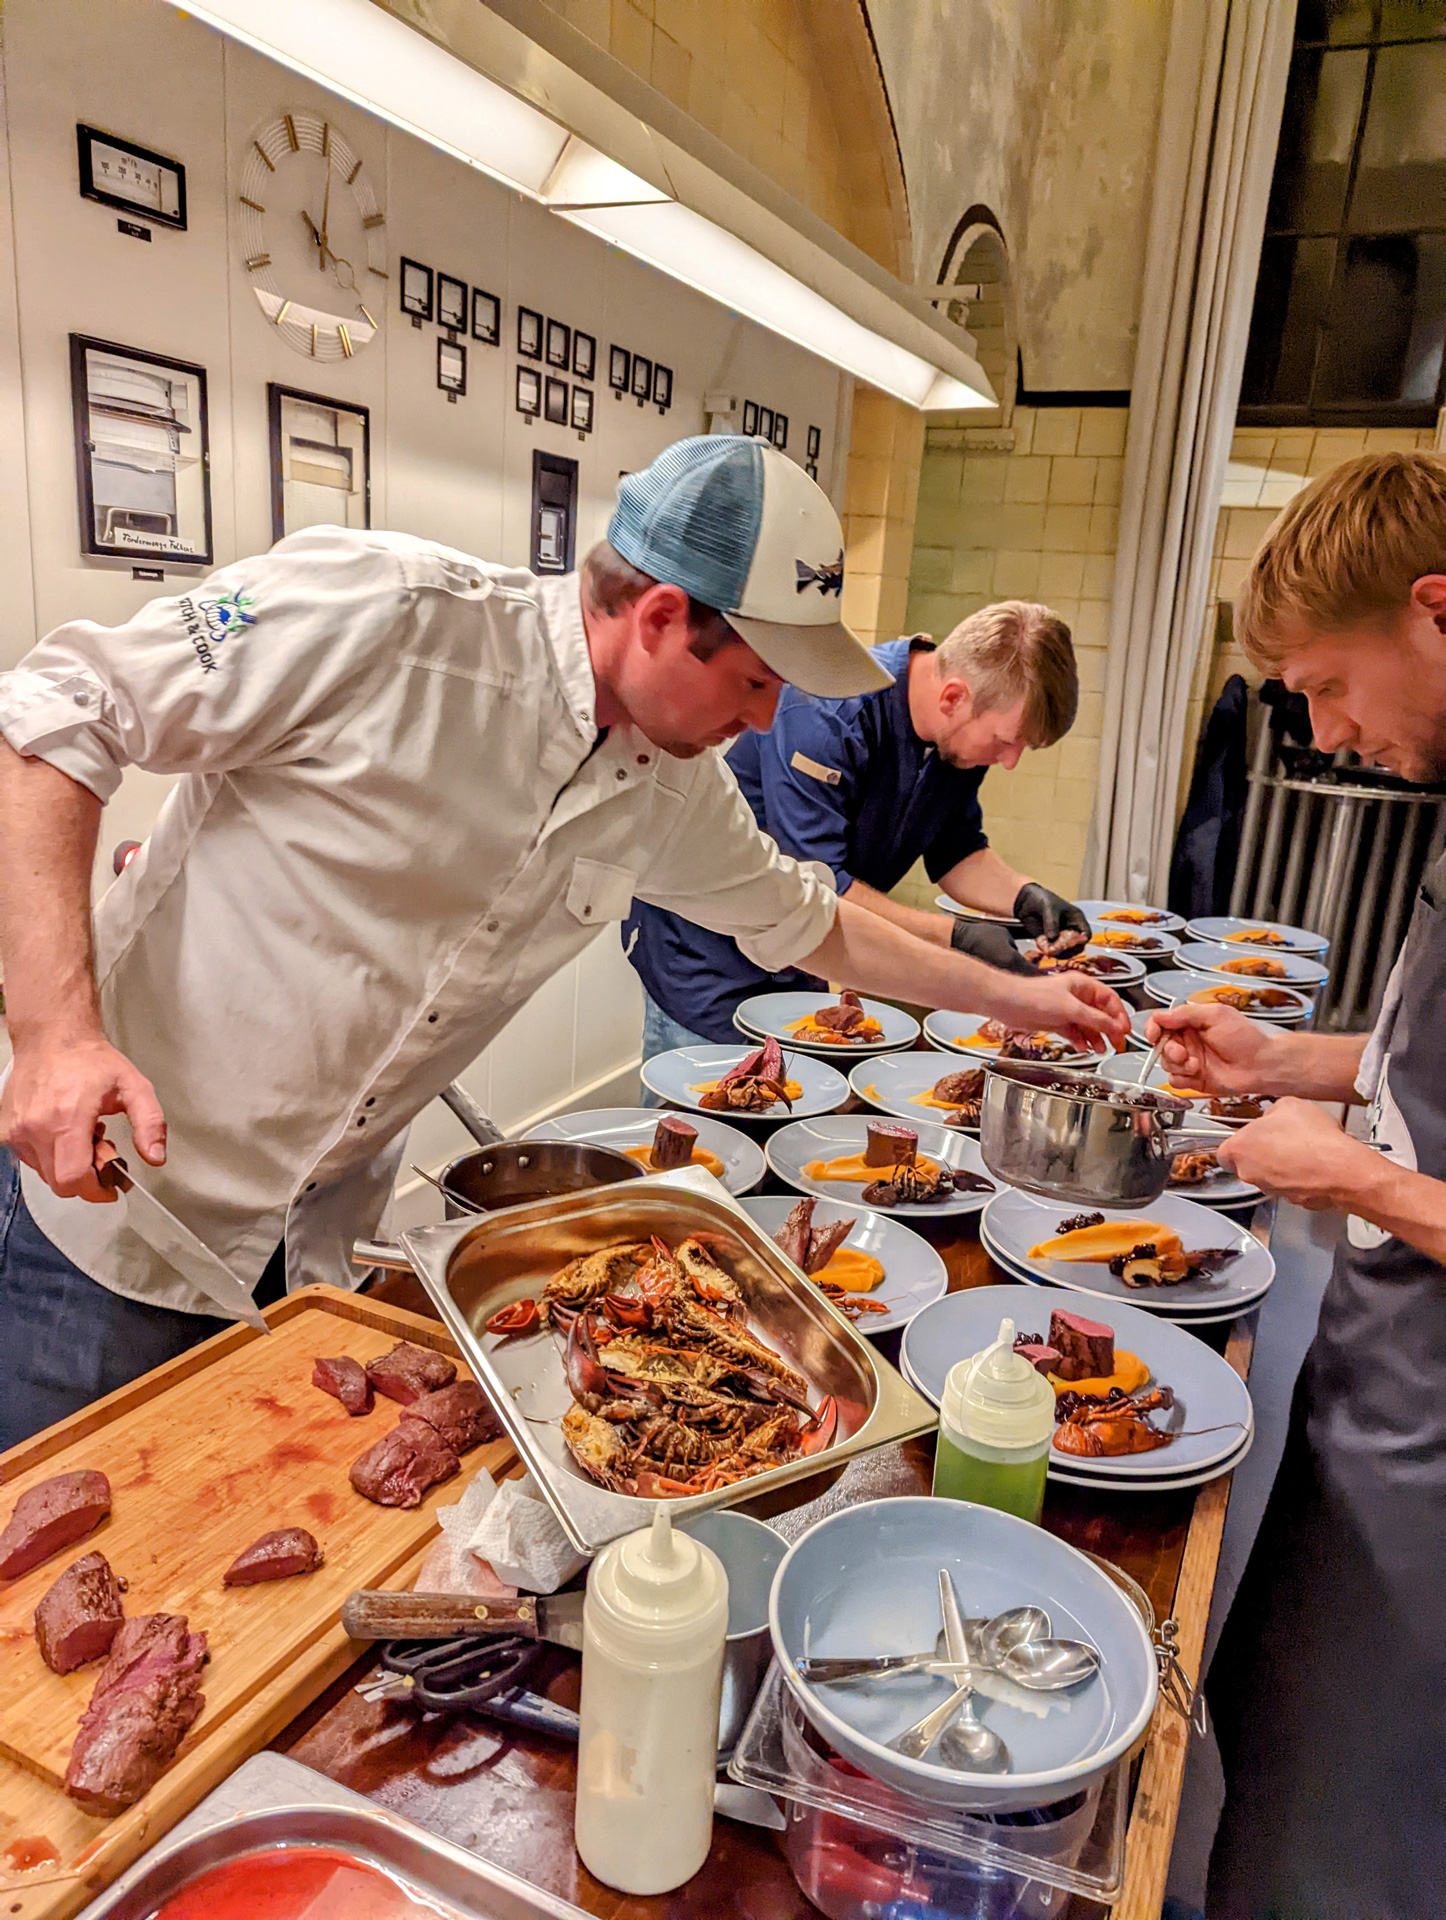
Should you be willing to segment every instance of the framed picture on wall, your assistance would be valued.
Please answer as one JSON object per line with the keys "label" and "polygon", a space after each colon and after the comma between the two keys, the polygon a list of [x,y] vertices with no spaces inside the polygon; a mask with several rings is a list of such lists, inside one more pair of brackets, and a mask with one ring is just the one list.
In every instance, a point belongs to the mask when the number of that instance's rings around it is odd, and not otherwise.
{"label": "framed picture on wall", "polygon": [[759,411],[757,403],[751,400],[745,400],[743,407],[742,420],[742,431],[745,436],[752,437],[757,435]]}
{"label": "framed picture on wall", "polygon": [[652,377],[652,363],[650,359],[635,353],[632,357],[631,392],[641,405],[651,397]]}
{"label": "framed picture on wall", "polygon": [[418,321],[431,321],[433,313],[433,272],[430,267],[403,257],[400,263],[400,294],[401,310]]}
{"label": "framed picture on wall", "polygon": [[72,333],[70,355],[81,552],[129,559],[208,564],[213,560],[206,375],[204,368],[141,350]]}
{"label": "framed picture on wall", "polygon": [[472,320],[471,331],[473,340],[496,347],[500,341],[500,302],[498,297],[475,287],[472,291]]}
{"label": "framed picture on wall", "polygon": [[542,354],[543,318],[539,312],[525,307],[518,307],[517,350],[519,356],[540,361]]}
{"label": "framed picture on wall", "polygon": [[807,432],[807,456],[809,460],[816,461],[819,457],[821,449],[821,429],[816,425],[809,425]]}
{"label": "framed picture on wall", "polygon": [[573,330],[572,371],[580,379],[591,382],[595,377],[596,347],[595,337],[580,330]]}
{"label": "framed picture on wall", "polygon": [[773,424],[772,443],[775,448],[781,451],[786,450],[788,437],[788,417],[780,412],[775,412]]}
{"label": "framed picture on wall", "polygon": [[546,361],[549,366],[565,370],[571,366],[571,330],[565,323],[548,318],[546,325]]}
{"label": "framed picture on wall", "polygon": [[652,401],[664,412],[671,406],[673,381],[672,369],[656,362],[653,369],[652,390]]}
{"label": "framed picture on wall", "polygon": [[628,390],[630,382],[630,366],[631,358],[627,349],[613,344],[610,348],[609,367],[609,387],[620,395]]}
{"label": "framed picture on wall", "polygon": [[436,316],[438,325],[462,332],[466,332],[468,323],[469,289],[465,282],[438,272],[436,283]]}
{"label": "framed picture on wall", "polygon": [[369,409],[272,383],[267,386],[273,540],[314,525],[337,525],[361,529],[370,527],[369,458]]}
{"label": "framed picture on wall", "polygon": [[571,426],[582,434],[591,433],[593,426],[593,417],[594,395],[591,389],[575,385],[571,388]]}
{"label": "framed picture on wall", "polygon": [[463,344],[439,337],[437,345],[437,386],[452,399],[465,394],[467,385],[467,361],[466,348]]}
{"label": "framed picture on wall", "polygon": [[515,404],[517,412],[530,417],[537,417],[541,411],[541,376],[536,370],[529,367],[519,366],[516,370],[516,387]]}
{"label": "framed picture on wall", "polygon": [[568,382],[548,376],[545,383],[544,415],[549,423],[566,425],[569,417],[569,391]]}
{"label": "framed picture on wall", "polygon": [[810,478],[816,481],[818,478],[818,465],[816,461],[810,460],[805,464],[805,471]]}
{"label": "framed picture on wall", "polygon": [[774,421],[773,409],[759,406],[758,412],[757,435],[770,443],[773,437]]}

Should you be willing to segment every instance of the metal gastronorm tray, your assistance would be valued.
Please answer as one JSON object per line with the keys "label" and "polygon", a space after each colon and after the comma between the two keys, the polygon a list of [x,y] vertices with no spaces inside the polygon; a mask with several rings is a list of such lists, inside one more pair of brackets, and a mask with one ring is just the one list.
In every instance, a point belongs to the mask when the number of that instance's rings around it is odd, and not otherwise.
{"label": "metal gastronorm tray", "polygon": [[252,1758],[201,1803],[170,1836],[136,1862],[115,1885],[84,1909],[78,1920],[146,1920],[201,1873],[258,1850],[312,1845],[332,1848],[390,1872],[424,1899],[438,1903],[440,1920],[588,1920],[581,1909],[526,1882],[283,1756],[265,1752]]}
{"label": "metal gastronorm tray", "polygon": [[489,1397],[548,1504],[579,1551],[589,1554],[645,1523],[654,1503],[604,1489],[586,1478],[570,1457],[561,1435],[560,1420],[571,1404],[559,1345],[550,1332],[506,1340],[483,1332],[486,1319],[513,1300],[534,1294],[566,1261],[617,1242],[702,1235],[742,1288],[752,1323],[820,1394],[834,1394],[840,1408],[836,1438],[826,1451],[764,1472],[732,1486],[668,1503],[677,1515],[743,1502],[889,1443],[933,1430],[936,1412],[803,1277],[710,1174],[686,1169],[409,1232],[401,1240],[412,1265]]}

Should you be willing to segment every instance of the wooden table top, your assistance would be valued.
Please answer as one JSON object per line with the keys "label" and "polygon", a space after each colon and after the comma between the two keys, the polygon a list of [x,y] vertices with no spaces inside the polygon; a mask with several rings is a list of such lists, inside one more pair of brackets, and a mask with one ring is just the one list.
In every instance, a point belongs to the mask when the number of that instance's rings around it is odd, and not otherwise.
{"label": "wooden table top", "polygon": [[[571,1746],[474,1715],[423,1716],[404,1704],[366,1701],[352,1689],[369,1661],[344,1676],[274,1743],[278,1749],[605,1920],[670,1920],[744,1912],[754,1920],[803,1920],[817,1911],[797,1888],[773,1833],[719,1818],[707,1866],[673,1894],[649,1898],[622,1896],[593,1879],[576,1856],[572,1835],[576,1753]],[[1196,1492],[1111,1497],[1048,1483],[1042,1523],[1062,1538],[1114,1561],[1145,1588],[1160,1622],[1175,1614],[1186,1670],[1198,1668],[1229,1489],[1228,1476]],[[1125,1891],[1112,1911],[1117,1920],[1158,1920],[1178,1804],[1186,1735],[1185,1722],[1162,1704],[1137,1771],[1127,1852]],[[934,1445],[932,1437],[889,1447],[857,1459],[819,1497],[770,1519],[789,1538],[840,1506],[880,1497],[930,1491]],[[923,1228],[947,1263],[950,1291],[1007,1281],[979,1243],[975,1215]],[[532,1684],[562,1704],[576,1706],[579,1668],[574,1657],[549,1649],[549,1665]],[[1254,1318],[1211,1333],[1241,1374],[1247,1372]],[[426,1296],[409,1276],[392,1274],[376,1290],[397,1304],[428,1312]],[[884,1356],[896,1363],[900,1333],[877,1339]],[[1067,1912],[1099,1918],[1100,1906],[1075,1900]]]}

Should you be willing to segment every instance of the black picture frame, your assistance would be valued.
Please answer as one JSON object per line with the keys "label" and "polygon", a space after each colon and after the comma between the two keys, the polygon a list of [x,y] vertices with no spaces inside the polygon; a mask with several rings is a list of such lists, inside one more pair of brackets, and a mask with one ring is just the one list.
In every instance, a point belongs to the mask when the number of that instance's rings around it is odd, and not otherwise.
{"label": "black picture frame", "polygon": [[530,366],[518,366],[516,370],[515,405],[517,411],[530,418],[539,417],[542,405],[541,374]]}
{"label": "black picture frame", "polygon": [[544,396],[544,417],[551,424],[566,425],[569,417],[569,389],[567,381],[548,376],[545,381]]}
{"label": "black picture frame", "polygon": [[283,407],[286,400],[317,406],[359,419],[362,427],[362,527],[371,527],[370,464],[370,409],[364,405],[268,382],[267,388],[272,521],[272,541],[281,540],[288,533],[285,511],[283,441]]}
{"label": "black picture frame", "polygon": [[548,366],[564,371],[569,370],[571,362],[571,328],[563,322],[548,317],[546,324],[545,361]]}
{"label": "black picture frame", "polygon": [[[207,377],[204,367],[145,350],[74,333],[69,340],[81,552],[96,556],[204,567],[213,562],[213,533],[209,457]],[[137,538],[120,542],[99,539],[94,466],[95,447],[91,435],[91,399],[88,355],[92,352],[121,357],[143,368],[156,367],[175,377],[196,382],[196,428],[180,427],[176,431],[198,433],[197,459],[201,486],[202,547],[185,546],[176,535],[172,545],[159,544],[160,529],[125,529]],[[152,424],[166,425],[152,414],[138,415]],[[149,530],[155,537],[149,545],[138,535]],[[118,406],[111,410],[126,418],[126,410]]]}
{"label": "black picture frame", "polygon": [[468,332],[469,288],[465,281],[438,271],[436,278],[436,320],[438,325],[463,333]]}
{"label": "black picture frame", "polygon": [[666,411],[672,404],[673,376],[672,369],[660,363],[654,363],[651,394],[653,402],[662,411]]}
{"label": "black picture frame", "polygon": [[575,562],[579,467],[576,459],[539,448],[534,450],[530,555],[532,571],[537,574],[561,574],[571,571]]}
{"label": "black picture frame", "polygon": [[517,352],[520,357],[541,361],[543,352],[543,315],[536,310],[519,306],[517,317]]}
{"label": "black picture frame", "polygon": [[642,404],[650,399],[652,383],[652,361],[647,357],[634,353],[632,359],[630,390],[633,396]]}
{"label": "black picture frame", "polygon": [[773,435],[774,414],[772,409],[760,405],[758,411],[757,436],[771,443]]}
{"label": "black picture frame", "polygon": [[[402,256],[400,263],[399,282],[401,311],[418,320],[431,321],[434,310],[434,295],[435,277],[433,271],[429,266]],[[426,293],[424,303],[416,293],[409,293],[408,285],[409,274],[425,276]]]}
{"label": "black picture frame", "polygon": [[[119,211],[177,231],[187,229],[187,208],[185,166],[176,159],[143,147],[137,143],[83,123],[77,123],[79,189],[82,197]],[[96,142],[115,148],[137,160],[171,170],[177,178],[177,210],[174,214],[154,210],[96,184],[93,148]]]}
{"label": "black picture frame", "polygon": [[818,466],[816,461],[811,460],[805,463],[805,470],[808,477],[816,481],[818,478]]}
{"label": "black picture frame", "polygon": [[437,387],[449,396],[465,396],[467,389],[467,351],[464,343],[439,335],[437,342]]}
{"label": "black picture frame", "polygon": [[596,357],[596,337],[579,329],[574,329],[572,348],[572,372],[579,379],[590,382],[595,379]]}
{"label": "black picture frame", "polygon": [[806,446],[807,458],[815,462],[819,457],[821,449],[821,430],[818,425],[812,424],[807,428]]}
{"label": "black picture frame", "polygon": [[594,394],[591,388],[574,385],[571,390],[570,425],[581,434],[589,433],[593,430],[594,410]]}
{"label": "black picture frame", "polygon": [[775,411],[773,425],[772,444],[776,450],[785,451],[787,446],[789,421],[788,416],[780,412]]}
{"label": "black picture frame", "polygon": [[758,421],[759,411],[757,403],[751,400],[744,400],[742,416],[742,434],[747,437],[756,437],[758,430]]}
{"label": "black picture frame", "polygon": [[627,349],[617,345],[610,346],[608,382],[610,388],[620,395],[628,391],[631,377],[631,355]]}
{"label": "black picture frame", "polygon": [[473,340],[491,346],[500,345],[500,324],[501,304],[498,296],[478,288],[473,288],[471,298],[471,336]]}

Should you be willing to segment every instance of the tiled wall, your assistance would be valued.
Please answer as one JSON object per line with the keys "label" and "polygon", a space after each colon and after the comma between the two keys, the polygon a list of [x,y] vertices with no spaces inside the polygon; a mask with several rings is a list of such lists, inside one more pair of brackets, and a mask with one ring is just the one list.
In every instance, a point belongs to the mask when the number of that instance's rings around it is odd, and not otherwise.
{"label": "tiled wall", "polygon": [[894,638],[906,631],[908,593],[925,436],[925,419],[921,413],[870,388],[855,389],[850,433],[843,526],[847,562],[842,612],[844,620],[870,644]]}
{"label": "tiled wall", "polygon": [[[1127,410],[1120,408],[1015,408],[1011,428],[928,427],[916,515],[906,626],[942,638],[961,618],[996,599],[1015,597],[1045,602],[1070,624],[1082,682],[1079,714],[1071,733],[1053,748],[1026,754],[1015,771],[992,770],[982,787],[985,818],[992,844],[1015,867],[1066,893],[1076,890],[1095,793]],[[934,891],[919,868],[899,888],[900,896],[926,905]]]}

